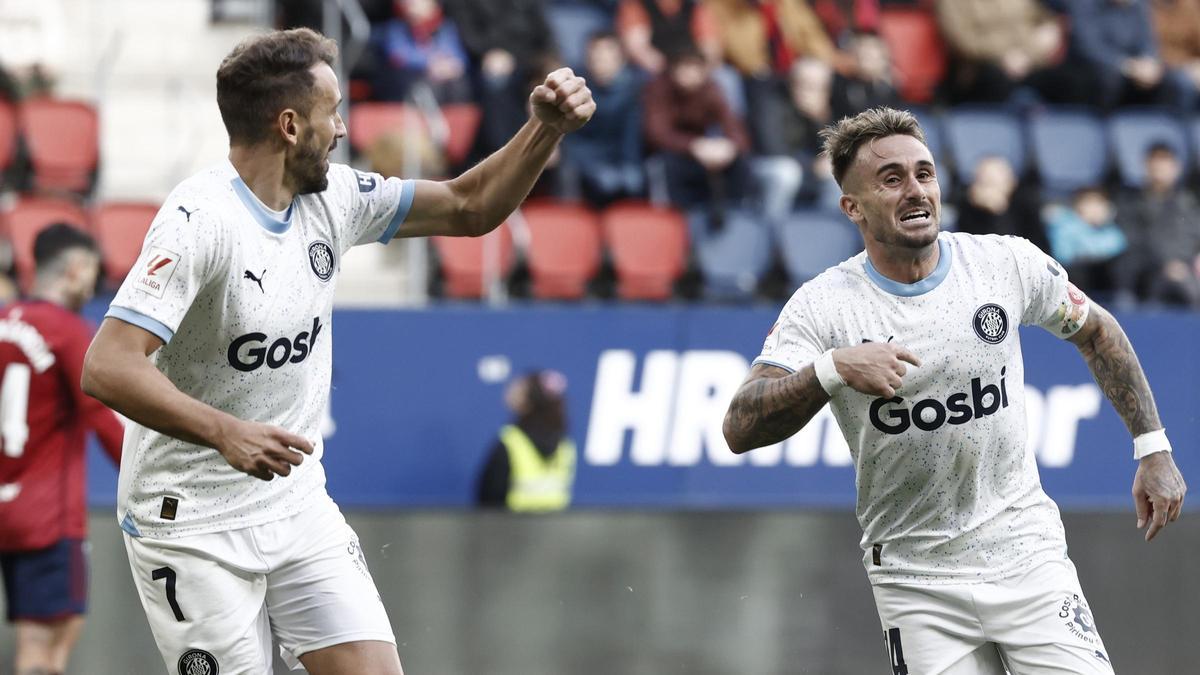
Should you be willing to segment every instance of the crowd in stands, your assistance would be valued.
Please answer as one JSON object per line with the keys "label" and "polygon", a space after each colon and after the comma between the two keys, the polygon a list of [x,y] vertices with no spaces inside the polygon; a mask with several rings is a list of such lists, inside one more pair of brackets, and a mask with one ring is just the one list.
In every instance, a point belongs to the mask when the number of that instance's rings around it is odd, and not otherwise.
{"label": "crowd in stands", "polygon": [[[786,232],[837,210],[838,189],[820,149],[819,129],[842,117],[878,105],[907,107],[931,127],[962,110],[995,111],[1020,125],[1017,145],[1026,143],[1025,122],[1047,110],[1078,110],[1101,122],[1123,111],[1151,105],[1197,130],[1185,144],[1143,133],[1137,148],[1145,180],[1126,180],[1102,149],[1104,168],[1092,180],[1048,188],[1026,152],[952,152],[953,137],[929,139],[939,164],[946,229],[1025,236],[1064,262],[1085,289],[1120,306],[1143,304],[1195,306],[1200,302],[1200,218],[1190,186],[1193,153],[1200,149],[1200,55],[1200,0],[524,0],[496,3],[479,0],[378,0],[363,3],[373,23],[370,53],[354,69],[356,100],[403,103],[423,108],[474,103],[483,111],[472,147],[460,162],[411,163],[391,170],[398,175],[426,175],[424,168],[451,174],[498,147],[526,118],[524,101],[531,87],[555,66],[569,65],[586,76],[598,104],[595,119],[565,143],[534,197],[580,204],[597,211],[640,198],[685,214],[692,260],[675,291],[687,296],[703,293],[702,247],[734,224],[754,223],[777,249],[790,239]],[[747,294],[783,294],[797,278],[786,269],[787,256],[776,250],[766,271],[746,287]],[[379,168],[378,153],[362,147],[363,159]],[[521,265],[510,280],[520,292]],[[606,295],[603,282],[590,292]]]}

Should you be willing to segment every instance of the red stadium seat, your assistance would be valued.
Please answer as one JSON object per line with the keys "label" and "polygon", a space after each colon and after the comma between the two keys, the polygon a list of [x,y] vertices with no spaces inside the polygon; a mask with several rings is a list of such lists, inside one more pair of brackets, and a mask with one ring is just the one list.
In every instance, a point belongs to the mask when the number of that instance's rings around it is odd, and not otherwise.
{"label": "red stadium seat", "polygon": [[688,250],[687,224],[683,215],[675,209],[658,207],[640,202],[622,202],[609,207],[602,215],[602,224],[606,241],[611,252],[618,280],[618,295],[625,299],[666,300],[672,296],[674,282],[684,272]]}
{"label": "red stadium seat", "polygon": [[14,108],[8,103],[0,101],[0,171],[6,170],[11,164],[16,149],[17,133],[17,117]]}
{"label": "red stadium seat", "polygon": [[495,273],[503,280],[511,272],[515,259],[512,235],[506,223],[490,233],[482,237],[432,237],[432,243],[440,259],[446,297],[456,298],[481,298],[485,293],[485,269],[488,254],[494,251],[493,255],[497,256]]}
{"label": "red stadium seat", "polygon": [[12,244],[15,270],[22,290],[27,291],[31,288],[34,274],[34,242],[38,233],[47,226],[61,222],[87,230],[87,217],[84,211],[73,202],[63,200],[36,198],[26,198],[18,201],[12,209],[0,216],[4,222],[4,229]]}
{"label": "red stadium seat", "polygon": [[882,10],[880,16],[880,33],[889,48],[897,77],[901,96],[908,101],[918,103],[927,103],[932,100],[935,89],[945,76],[947,61],[946,49],[935,17],[929,9],[895,8]]}
{"label": "red stadium seat", "polygon": [[[409,124],[418,125],[421,130],[428,134],[427,121],[416,109],[405,104],[369,102],[356,104],[351,107],[348,134],[351,145],[357,152],[365,152],[381,134],[394,130],[402,130]],[[472,148],[482,115],[479,107],[473,104],[450,104],[440,108],[448,129],[448,135],[444,149],[448,162],[452,165],[462,163]]]}
{"label": "red stadium seat", "polygon": [[601,248],[599,216],[585,206],[551,201],[532,201],[520,208],[530,231],[529,264],[532,280],[532,293],[536,298],[557,299],[580,299],[586,294],[586,286],[599,269]]}
{"label": "red stadium seat", "polygon": [[99,143],[99,124],[97,114],[93,106],[80,102],[39,98],[27,100],[21,104],[19,115],[21,130],[27,142],[33,169],[34,185],[39,189],[62,190],[85,193],[90,190],[93,175],[98,165]]}
{"label": "red stadium seat", "polygon": [[146,233],[159,209],[158,205],[147,203],[114,202],[102,204],[92,214],[92,228],[98,241],[104,261],[105,275],[108,282],[115,287],[120,285],[138,258]]}

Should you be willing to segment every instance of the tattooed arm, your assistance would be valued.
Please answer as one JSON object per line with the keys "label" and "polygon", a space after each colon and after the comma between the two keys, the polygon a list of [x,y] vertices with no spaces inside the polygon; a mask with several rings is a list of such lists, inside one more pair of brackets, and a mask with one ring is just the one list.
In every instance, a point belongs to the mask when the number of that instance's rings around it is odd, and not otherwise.
{"label": "tattooed arm", "polygon": [[810,364],[793,374],[782,368],[761,363],[753,366],[745,381],[732,400],[723,425],[723,433],[731,449],[739,454],[786,439],[802,428],[830,399],[816,378],[814,367]]}
{"label": "tattooed arm", "polygon": [[[1069,340],[1077,346],[1100,388],[1119,414],[1132,435],[1136,436],[1163,428],[1146,378],[1131,344],[1115,318],[1100,306],[1092,302],[1086,322]],[[1141,458],[1134,481],[1133,492],[1139,529],[1149,523],[1145,540],[1150,541],[1167,523],[1178,519],[1182,508],[1186,486],[1169,452],[1156,452]]]}
{"label": "tattooed arm", "polygon": [[[804,427],[830,398],[817,379],[814,367],[811,363],[794,373],[778,367],[760,363],[754,366],[732,401],[724,422],[723,431],[730,448],[736,453],[741,453],[786,439]],[[919,366],[921,361],[904,347],[893,343],[868,343],[861,345],[833,350],[833,363],[848,387],[865,394],[890,398],[901,385],[907,363]]]}

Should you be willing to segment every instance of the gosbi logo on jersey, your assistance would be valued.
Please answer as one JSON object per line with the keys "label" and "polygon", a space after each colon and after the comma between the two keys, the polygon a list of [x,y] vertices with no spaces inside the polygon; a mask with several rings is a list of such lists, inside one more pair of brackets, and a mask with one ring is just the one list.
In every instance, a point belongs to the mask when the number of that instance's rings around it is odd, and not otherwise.
{"label": "gosbi logo on jersey", "polygon": [[234,368],[243,372],[252,372],[265,365],[271,369],[277,369],[288,363],[298,364],[304,361],[315,348],[316,339],[323,327],[318,316],[314,317],[311,329],[303,331],[293,338],[281,337],[273,341],[267,346],[269,338],[266,334],[259,332],[251,332],[235,338],[231,343],[227,352],[228,363]]}
{"label": "gosbi logo on jersey", "polygon": [[874,399],[869,408],[869,418],[873,427],[886,434],[895,435],[903,433],[913,427],[925,431],[935,431],[946,424],[957,425],[994,414],[1000,410],[1009,406],[1005,380],[1006,368],[1001,368],[999,383],[983,385],[980,377],[971,379],[971,392],[954,392],[943,402],[936,399],[925,399],[918,401],[910,408],[903,406],[905,399],[900,397]]}
{"label": "gosbi logo on jersey", "polygon": [[151,247],[145,258],[146,262],[140,271],[135,283],[139,289],[157,298],[162,298],[166,287],[170,281],[178,265],[180,255],[176,253],[160,247]]}
{"label": "gosbi logo on jersey", "polygon": [[309,245],[308,250],[308,254],[311,268],[315,275],[322,281],[328,281],[332,276],[334,269],[334,255],[331,246],[327,243],[323,241],[316,241]]}

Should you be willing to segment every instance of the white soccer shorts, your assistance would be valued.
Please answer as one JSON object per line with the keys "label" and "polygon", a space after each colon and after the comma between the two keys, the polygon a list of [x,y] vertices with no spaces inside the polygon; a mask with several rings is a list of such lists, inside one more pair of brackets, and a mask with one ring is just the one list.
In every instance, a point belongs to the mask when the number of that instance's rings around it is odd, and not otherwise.
{"label": "white soccer shorts", "polygon": [[1021,574],[993,582],[934,585],[902,584],[874,584],[873,591],[883,630],[883,636],[894,675],[1045,675],[1053,673],[1079,675],[1113,675],[1112,667],[1089,606],[1081,590],[1074,565],[1068,558],[1039,565]]}
{"label": "white soccer shorts", "polygon": [[331,499],[322,493],[317,503],[289,518],[250,528],[169,539],[124,536],[134,580],[156,642],[171,675],[206,673],[261,675],[272,673],[272,634],[278,643],[284,659],[293,670],[300,669],[298,657],[308,652],[346,642],[369,640],[396,643],[389,620],[360,548],[358,538]]}

